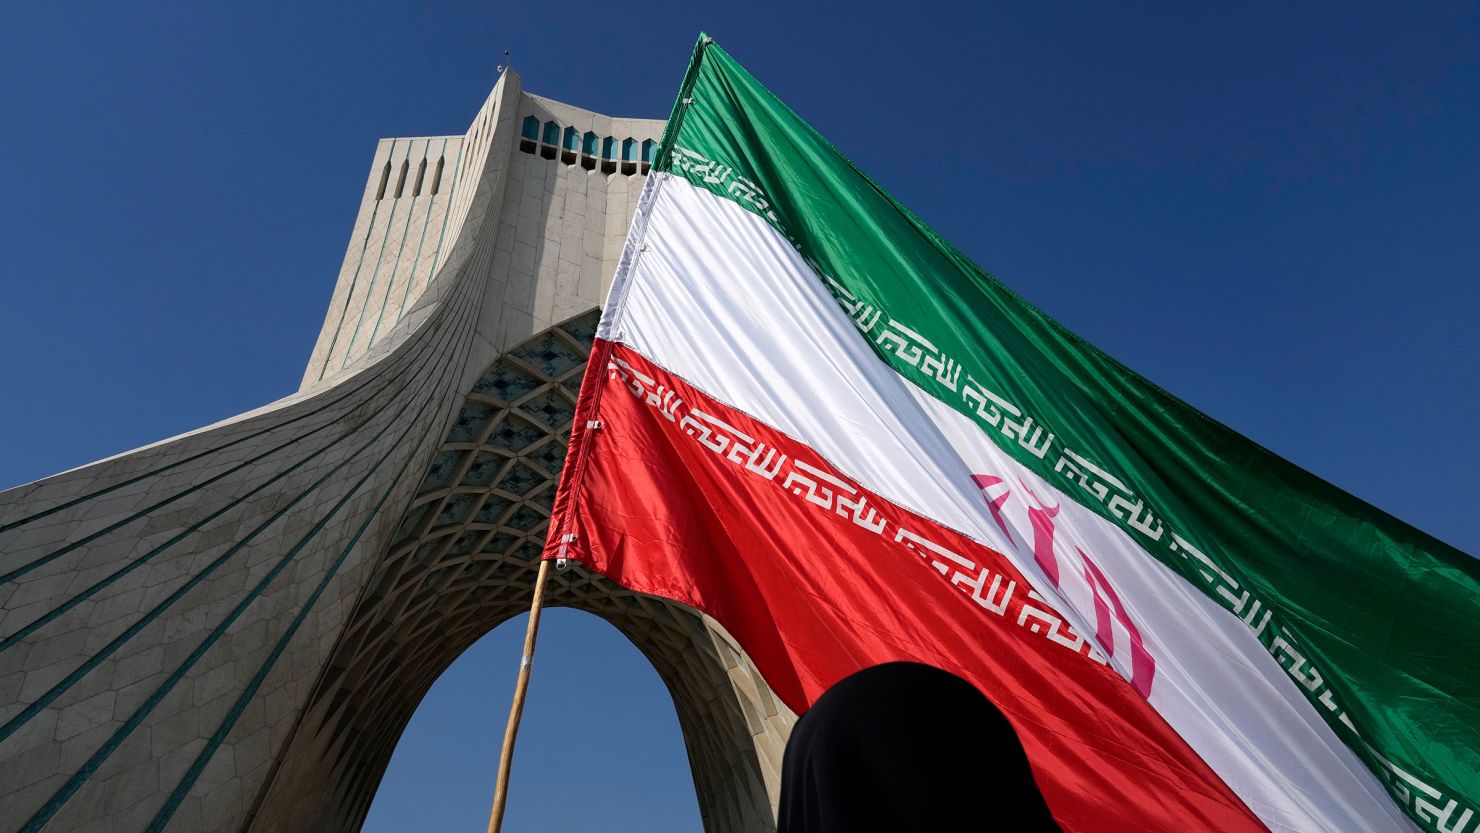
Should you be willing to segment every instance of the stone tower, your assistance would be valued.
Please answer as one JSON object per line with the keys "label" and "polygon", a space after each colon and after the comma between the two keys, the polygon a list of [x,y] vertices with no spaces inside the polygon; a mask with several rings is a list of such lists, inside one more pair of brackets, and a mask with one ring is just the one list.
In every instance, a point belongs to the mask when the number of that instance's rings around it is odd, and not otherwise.
{"label": "stone tower", "polygon": [[[324,325],[297,394],[222,422],[0,494],[0,831],[353,831],[359,828],[401,732],[432,682],[475,640],[527,607],[579,385],[600,308],[663,123],[605,117],[523,92],[517,75],[505,72],[463,136],[381,139]],[[548,603],[585,609],[611,622],[647,656],[673,694],[707,831],[772,830],[781,751],[793,720],[727,633],[686,607],[623,590],[577,567],[552,577]]]}

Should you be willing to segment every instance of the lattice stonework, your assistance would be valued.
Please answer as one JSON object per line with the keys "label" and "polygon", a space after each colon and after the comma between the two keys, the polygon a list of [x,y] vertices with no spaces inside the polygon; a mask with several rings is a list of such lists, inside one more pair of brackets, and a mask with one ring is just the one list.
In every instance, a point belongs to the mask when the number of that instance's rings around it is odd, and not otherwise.
{"label": "lattice stonework", "polygon": [[[521,343],[490,366],[468,392],[401,523],[390,549],[372,576],[295,740],[287,766],[316,766],[335,760],[338,796],[364,814],[400,732],[427,689],[463,650],[502,621],[527,610],[570,430],[578,392],[600,312],[592,310]],[[769,830],[782,750],[794,716],[778,702],[718,624],[670,601],[631,593],[578,566],[552,576],[546,603],[586,610],[614,624],[646,654],[672,692],[689,748],[707,830]],[[278,776],[274,789],[291,791],[294,779]],[[313,815],[313,802],[305,802],[299,811]]]}
{"label": "lattice stonework", "polygon": [[540,553],[556,484],[565,454],[578,389],[597,316],[594,312],[541,335],[504,356],[478,380],[464,402],[441,449],[435,455],[421,489],[405,517],[387,563],[382,568],[399,594],[414,584],[444,605],[452,605],[463,583],[476,602],[492,591],[487,578],[506,578],[514,559],[527,562]]}

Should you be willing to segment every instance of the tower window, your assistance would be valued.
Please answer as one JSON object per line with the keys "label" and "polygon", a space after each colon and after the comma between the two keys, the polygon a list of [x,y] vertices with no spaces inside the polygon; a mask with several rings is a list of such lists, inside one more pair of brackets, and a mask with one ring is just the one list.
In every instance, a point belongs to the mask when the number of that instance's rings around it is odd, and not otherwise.
{"label": "tower window", "polygon": [[409,169],[409,161],[404,159],[400,170],[394,196],[396,198],[400,198],[403,193],[405,183]]}
{"label": "tower window", "polygon": [[444,164],[445,160],[445,156],[440,155],[434,172],[433,182],[431,188],[431,195],[434,196],[439,193]]}
{"label": "tower window", "polygon": [[587,170],[595,170],[597,163],[596,156],[598,156],[600,139],[594,132],[587,131],[584,135],[582,142],[580,164]]}
{"label": "tower window", "polygon": [[521,134],[523,138],[531,140],[538,140],[540,123],[537,117],[533,115],[528,115],[524,120]]}
{"label": "tower window", "polygon": [[619,149],[617,140],[613,137],[604,137],[602,145],[602,153],[601,172],[609,174],[615,172],[617,167],[616,159],[618,155]]}
{"label": "tower window", "polygon": [[567,164],[575,164],[580,141],[580,133],[573,127],[567,126],[563,132],[561,161]]}
{"label": "tower window", "polygon": [[637,161],[639,148],[638,143],[635,139],[629,137],[623,140],[622,145],[622,156],[621,173],[624,175],[631,175],[638,172],[638,166]]}
{"label": "tower window", "polygon": [[655,156],[656,148],[656,142],[651,139],[644,139],[641,144],[641,164],[639,173],[646,175],[650,170],[652,162]]}
{"label": "tower window", "polygon": [[544,123],[542,142],[554,146],[559,144],[559,127],[554,121],[549,121]]}
{"label": "tower window", "polygon": [[418,172],[413,191],[413,197],[418,197],[421,195],[422,187],[427,166],[425,157],[423,157],[419,164]]}
{"label": "tower window", "polygon": [[383,168],[375,199],[378,201],[384,198],[389,179],[391,168],[391,164],[388,159]]}

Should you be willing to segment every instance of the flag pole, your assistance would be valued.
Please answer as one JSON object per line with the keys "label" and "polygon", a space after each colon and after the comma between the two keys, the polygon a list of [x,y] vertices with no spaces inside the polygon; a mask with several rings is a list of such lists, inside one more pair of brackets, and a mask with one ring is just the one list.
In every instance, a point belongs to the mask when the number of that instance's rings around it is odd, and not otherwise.
{"label": "flag pole", "polygon": [[513,701],[502,746],[493,804],[487,829],[488,833],[499,833],[505,809],[514,748],[530,677],[533,653],[535,648],[550,560],[541,559],[538,570]]}

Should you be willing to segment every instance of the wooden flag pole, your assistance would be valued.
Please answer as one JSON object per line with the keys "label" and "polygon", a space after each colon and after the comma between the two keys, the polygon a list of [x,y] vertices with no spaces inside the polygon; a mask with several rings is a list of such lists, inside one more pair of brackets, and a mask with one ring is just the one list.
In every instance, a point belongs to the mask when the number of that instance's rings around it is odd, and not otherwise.
{"label": "wooden flag pole", "polygon": [[546,583],[551,561],[542,559],[537,574],[530,613],[514,696],[502,746],[493,805],[487,829],[489,833],[499,833],[505,809],[514,749],[531,672],[532,662],[540,619]]}

